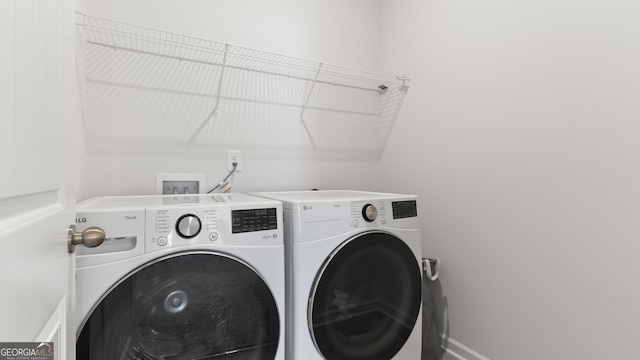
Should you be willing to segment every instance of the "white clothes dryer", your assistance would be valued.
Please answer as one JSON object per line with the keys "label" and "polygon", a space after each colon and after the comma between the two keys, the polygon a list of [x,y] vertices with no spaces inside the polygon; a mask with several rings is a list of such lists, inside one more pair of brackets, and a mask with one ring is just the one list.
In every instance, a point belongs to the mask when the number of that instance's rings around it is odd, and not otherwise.
{"label": "white clothes dryer", "polygon": [[78,359],[102,360],[131,359],[227,359],[284,360],[284,257],[282,211],[280,202],[243,194],[210,195],[178,195],[93,198],[77,205],[76,226],[80,231],[92,225],[104,228],[107,238],[102,245],[94,248],[78,247],[76,260],[77,282],[77,310],[74,325],[77,330],[76,350]]}
{"label": "white clothes dryer", "polygon": [[291,360],[338,359],[392,359],[413,360],[421,358],[421,311],[422,289],[421,256],[421,234],[417,216],[417,196],[350,191],[304,191],[290,192],[253,193],[256,195],[278,200],[283,202],[286,269],[286,305],[287,309],[286,332],[286,358]]}

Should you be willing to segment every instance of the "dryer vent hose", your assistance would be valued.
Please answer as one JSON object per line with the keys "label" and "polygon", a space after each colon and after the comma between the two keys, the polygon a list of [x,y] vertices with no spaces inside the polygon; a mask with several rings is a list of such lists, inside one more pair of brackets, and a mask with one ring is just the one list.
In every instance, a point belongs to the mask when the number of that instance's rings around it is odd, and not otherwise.
{"label": "dryer vent hose", "polygon": [[434,281],[438,279],[440,268],[440,258],[422,258],[423,271],[425,272],[425,275],[429,280]]}

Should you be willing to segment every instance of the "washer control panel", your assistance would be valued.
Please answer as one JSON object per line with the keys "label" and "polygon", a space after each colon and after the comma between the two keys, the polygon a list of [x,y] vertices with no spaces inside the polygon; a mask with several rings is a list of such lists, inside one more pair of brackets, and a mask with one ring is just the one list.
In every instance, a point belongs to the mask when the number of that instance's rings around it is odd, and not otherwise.
{"label": "washer control panel", "polygon": [[277,229],[277,213],[276,208],[261,208],[259,209],[232,210],[232,233],[241,233],[266,230],[272,230]]}
{"label": "washer control panel", "polygon": [[[227,244],[240,245],[250,242],[256,243],[260,239],[264,239],[264,245],[268,245],[272,242],[283,241],[276,236],[282,220],[277,206],[269,206],[250,208],[243,207],[235,208],[231,206],[196,206],[188,208],[173,207],[146,209],[146,233],[146,252],[153,251],[182,245],[205,244]],[[264,232],[265,235],[255,236]]]}
{"label": "washer control panel", "polygon": [[146,247],[147,251],[151,251],[183,244],[205,243],[218,240],[220,236],[218,226],[221,209],[217,207],[201,207],[189,209],[166,207],[168,208],[146,209]]}
{"label": "washer control panel", "polygon": [[196,194],[180,196],[124,196],[96,197],[77,204],[76,227],[80,232],[91,226],[99,226],[105,230],[106,238],[103,244],[93,248],[79,247],[77,251],[77,267],[91,266],[132,257],[155,251],[169,250],[181,246],[203,247],[218,246],[282,246],[283,216],[281,202],[245,194]]}

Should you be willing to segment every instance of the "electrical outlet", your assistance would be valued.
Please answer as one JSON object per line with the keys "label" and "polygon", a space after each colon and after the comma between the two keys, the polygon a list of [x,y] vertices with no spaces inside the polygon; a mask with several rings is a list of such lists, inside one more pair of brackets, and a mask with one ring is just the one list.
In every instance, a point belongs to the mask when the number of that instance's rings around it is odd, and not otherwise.
{"label": "electrical outlet", "polygon": [[204,188],[205,182],[205,178],[204,174],[178,174],[158,173],[156,176],[156,194],[162,195],[173,194],[197,194],[205,190]]}
{"label": "electrical outlet", "polygon": [[229,150],[228,153],[228,171],[232,171],[233,169],[233,163],[237,163],[237,167],[235,171],[238,172],[242,171],[242,166],[241,151],[237,150]]}

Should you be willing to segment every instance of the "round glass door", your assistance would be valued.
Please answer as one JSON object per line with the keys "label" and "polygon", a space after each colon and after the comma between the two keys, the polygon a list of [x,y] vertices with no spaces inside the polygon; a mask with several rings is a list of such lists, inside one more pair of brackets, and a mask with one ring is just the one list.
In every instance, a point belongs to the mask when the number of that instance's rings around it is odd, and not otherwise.
{"label": "round glass door", "polygon": [[330,256],[317,277],[312,291],[309,311],[310,327],[313,339],[318,349],[326,359],[391,359],[403,346],[413,330],[420,308],[422,292],[421,277],[421,270],[411,249],[400,239],[387,233],[373,232],[360,235],[347,241]]}
{"label": "round glass door", "polygon": [[201,359],[225,359],[232,360],[249,359],[262,360],[275,358],[280,334],[278,310],[273,295],[261,277],[246,264],[223,255],[208,253],[187,253],[158,260],[134,272],[109,292],[87,319],[77,340],[76,349],[78,359],[104,360],[125,359],[164,360]]}

